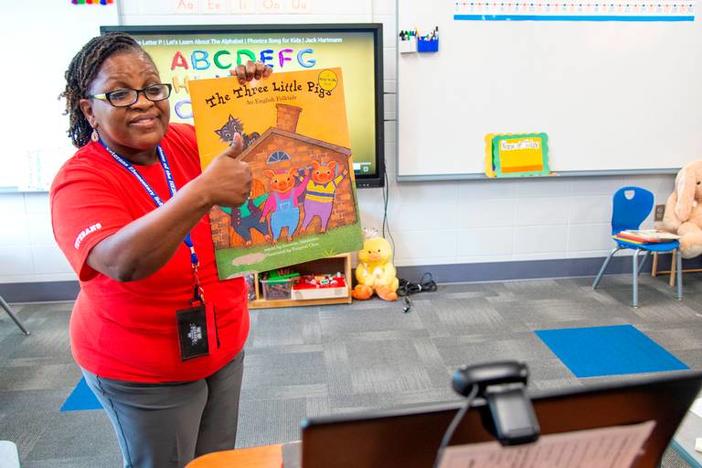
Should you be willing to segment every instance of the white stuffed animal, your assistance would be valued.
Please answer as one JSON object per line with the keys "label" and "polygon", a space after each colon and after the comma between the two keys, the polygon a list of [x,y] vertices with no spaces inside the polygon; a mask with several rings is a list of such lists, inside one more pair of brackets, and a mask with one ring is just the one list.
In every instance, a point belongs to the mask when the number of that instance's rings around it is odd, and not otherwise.
{"label": "white stuffed animal", "polygon": [[675,185],[676,189],[667,199],[663,221],[655,227],[680,235],[680,250],[683,258],[691,258],[702,254],[702,207],[700,203],[702,199],[702,159],[688,164],[681,169],[676,176]]}

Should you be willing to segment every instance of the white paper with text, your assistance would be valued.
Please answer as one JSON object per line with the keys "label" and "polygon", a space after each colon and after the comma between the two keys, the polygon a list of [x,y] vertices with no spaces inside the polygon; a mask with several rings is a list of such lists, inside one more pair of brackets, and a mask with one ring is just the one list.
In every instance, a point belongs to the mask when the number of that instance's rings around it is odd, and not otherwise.
{"label": "white paper with text", "polygon": [[638,424],[612,427],[556,434],[542,435],[536,443],[506,447],[501,446],[498,442],[489,442],[449,447],[444,450],[440,468],[508,468],[518,466],[522,468],[598,468],[602,467],[621,468],[630,467],[654,428],[654,420]]}

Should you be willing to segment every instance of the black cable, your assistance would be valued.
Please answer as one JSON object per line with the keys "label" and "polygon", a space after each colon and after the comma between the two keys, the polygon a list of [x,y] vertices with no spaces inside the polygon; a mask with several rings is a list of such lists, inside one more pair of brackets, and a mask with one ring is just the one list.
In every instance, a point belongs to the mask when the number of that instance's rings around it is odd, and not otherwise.
{"label": "black cable", "polygon": [[384,206],[383,211],[382,236],[385,237],[386,229],[392,246],[393,252],[396,252],[395,242],[391,232],[388,218],[389,192],[389,181],[387,171],[387,165],[383,164],[386,169],[384,173],[384,185],[382,189]]}
{"label": "black cable", "polygon": [[[388,217],[388,209],[390,193],[389,190],[389,183],[387,166],[384,162],[385,171],[384,172],[384,185],[382,189],[383,199],[383,212],[382,231],[382,235],[385,239],[386,230],[390,241],[393,253],[396,252],[396,247],[394,239],[391,232]],[[408,313],[412,306],[412,302],[408,296],[404,294],[404,303],[403,312]],[[400,279],[400,287],[402,287],[402,283],[407,281]],[[403,295],[398,290],[397,294],[401,296]]]}
{"label": "black cable", "polygon": [[403,312],[408,313],[412,306],[412,302],[409,296],[421,292],[432,292],[437,290],[437,285],[431,274],[427,272],[423,274],[419,282],[417,283],[412,283],[404,279],[400,278],[397,293],[399,297],[404,297],[404,303]]}
{"label": "black cable", "polygon": [[399,280],[399,284],[397,292],[398,296],[406,296],[422,292],[432,292],[437,290],[437,285],[430,272],[425,272],[418,283],[413,283],[401,278]]}
{"label": "black cable", "polygon": [[439,466],[444,450],[448,445],[459,423],[462,421],[476,396],[478,391],[478,385],[474,384],[469,394],[466,398],[466,402],[464,406],[460,408],[447,428],[441,441],[441,443],[437,451],[433,467],[436,468]]}

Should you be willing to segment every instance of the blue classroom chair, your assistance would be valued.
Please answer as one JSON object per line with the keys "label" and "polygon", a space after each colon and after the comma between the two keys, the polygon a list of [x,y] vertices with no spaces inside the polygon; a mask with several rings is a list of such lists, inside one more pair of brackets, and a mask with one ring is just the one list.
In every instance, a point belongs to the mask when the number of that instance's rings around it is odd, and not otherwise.
{"label": "blue classroom chair", "polygon": [[0,297],[0,307],[6,311],[6,312],[15,323],[25,335],[30,335],[30,332],[26,329],[22,323],[12,310],[8,303],[4,299],[1,295]]}
{"label": "blue classroom chair", "polygon": [[[636,230],[649,215],[654,205],[654,195],[649,191],[640,187],[628,186],[619,189],[613,196],[613,208],[611,224],[611,232],[614,236],[623,230]],[[638,307],[638,276],[651,252],[665,253],[679,250],[679,244],[677,240],[668,242],[645,244],[641,244],[614,239],[616,246],[609,254],[602,266],[593,283],[593,290],[597,287],[611,259],[618,250],[629,249],[633,250],[632,261],[632,307]],[[681,256],[679,252],[675,256],[677,264],[677,299],[682,301],[682,275]],[[639,252],[645,252],[645,256],[639,262],[638,257]]]}

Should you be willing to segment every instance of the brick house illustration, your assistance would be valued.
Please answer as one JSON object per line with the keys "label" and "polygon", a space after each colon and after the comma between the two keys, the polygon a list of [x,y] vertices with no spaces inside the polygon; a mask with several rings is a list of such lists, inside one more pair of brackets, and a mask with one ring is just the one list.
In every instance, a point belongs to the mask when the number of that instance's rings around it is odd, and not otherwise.
{"label": "brick house illustration", "polygon": [[[268,178],[263,174],[266,169],[279,173],[287,172],[294,169],[302,179],[303,171],[312,169],[314,163],[327,164],[331,161],[336,162],[336,176],[340,175],[345,168],[348,172],[333,189],[333,207],[326,226],[327,230],[356,223],[357,219],[356,207],[351,182],[353,172],[350,149],[300,134],[296,132],[298,121],[304,111],[301,107],[278,103],[276,107],[276,126],[268,129],[247,148],[240,157],[250,165],[254,178],[252,193],[252,199],[271,190]],[[217,208],[211,212],[212,233],[216,249],[244,246],[244,240],[231,229],[231,217]],[[300,218],[296,238],[319,233],[322,228],[320,218],[316,217],[303,232],[300,226],[304,217],[303,195],[299,198]],[[258,245],[269,242],[262,234],[252,229],[252,245]]]}

